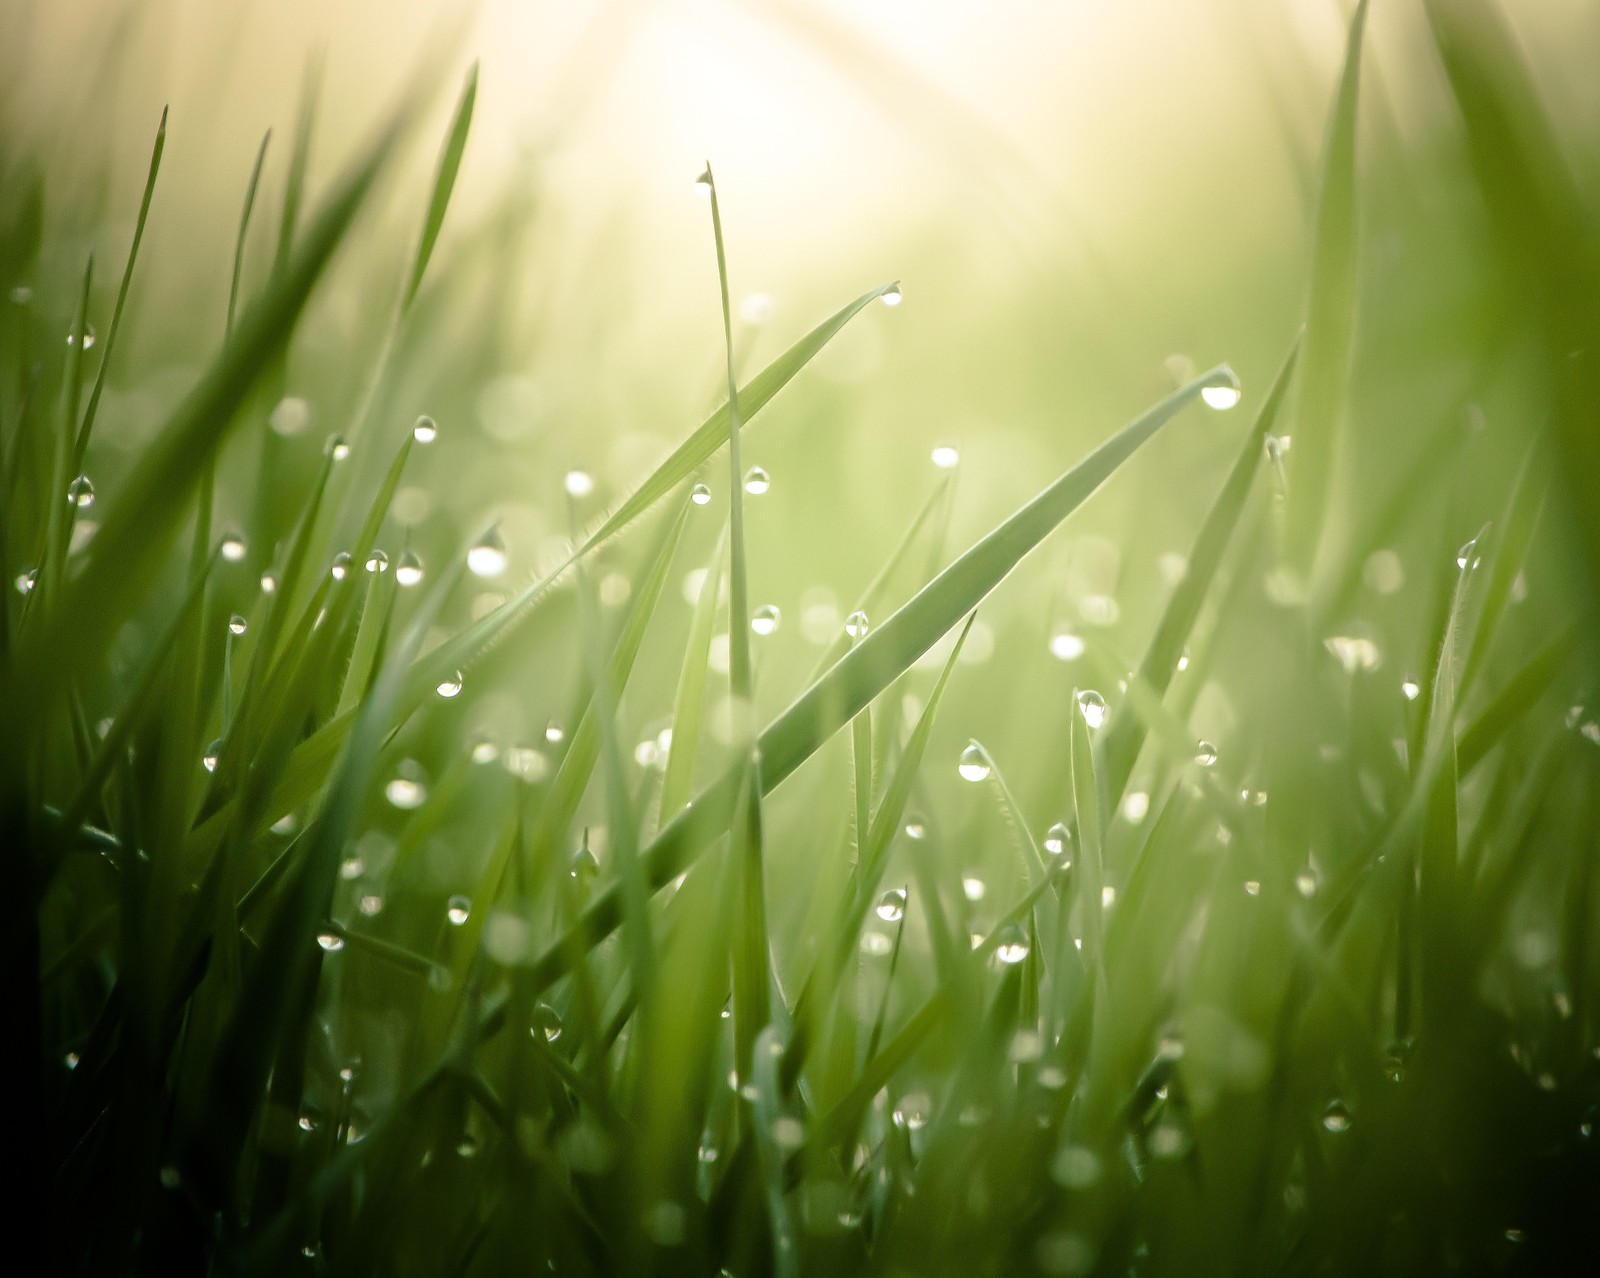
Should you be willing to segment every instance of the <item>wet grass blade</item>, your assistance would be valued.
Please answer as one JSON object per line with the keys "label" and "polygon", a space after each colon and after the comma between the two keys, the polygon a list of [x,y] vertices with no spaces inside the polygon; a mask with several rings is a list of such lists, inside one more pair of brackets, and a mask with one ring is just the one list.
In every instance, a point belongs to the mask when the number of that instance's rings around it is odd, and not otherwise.
{"label": "wet grass blade", "polygon": [[234,324],[248,232],[260,179],[272,133],[270,127],[264,134],[255,159],[247,186],[236,240],[225,325],[225,335],[231,336]]}
{"label": "wet grass blade", "polygon": [[709,650],[720,592],[726,549],[726,532],[725,528],[717,542],[707,566],[699,597],[695,603],[674,702],[671,742],[659,800],[659,824],[664,825],[680,812],[690,799],[704,709],[705,692],[709,671]]}
{"label": "wet grass blade", "polygon": [[444,147],[441,153],[427,211],[412,267],[403,292],[400,308],[402,314],[409,310],[431,258],[451,197],[469,134],[478,85],[479,65],[474,62],[466,77]]}

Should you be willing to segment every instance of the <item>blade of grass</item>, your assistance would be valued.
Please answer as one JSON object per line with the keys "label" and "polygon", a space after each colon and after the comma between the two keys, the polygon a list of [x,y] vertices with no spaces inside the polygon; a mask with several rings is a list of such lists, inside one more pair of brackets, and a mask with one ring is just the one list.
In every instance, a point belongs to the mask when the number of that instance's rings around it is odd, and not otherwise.
{"label": "blade of grass", "polygon": [[479,77],[479,64],[475,61],[469,70],[456,106],[451,126],[441,153],[426,215],[411,270],[402,295],[400,310],[403,315],[410,308],[432,255],[450,201],[470,130]]}

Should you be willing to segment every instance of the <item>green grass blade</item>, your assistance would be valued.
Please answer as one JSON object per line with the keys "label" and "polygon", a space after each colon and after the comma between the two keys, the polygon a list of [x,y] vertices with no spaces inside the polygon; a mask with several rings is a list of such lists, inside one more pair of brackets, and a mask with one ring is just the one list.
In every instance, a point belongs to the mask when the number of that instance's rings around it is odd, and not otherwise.
{"label": "green grass blade", "polygon": [[451,197],[469,134],[478,85],[479,65],[475,61],[468,73],[458,100],[449,133],[440,157],[427,212],[410,274],[403,293],[400,309],[403,315],[410,308],[432,255]]}
{"label": "green grass blade", "polygon": [[249,227],[260,179],[272,133],[270,127],[263,135],[251,172],[247,186],[236,240],[225,323],[225,335],[230,336],[233,329]]}
{"label": "green grass blade", "polygon": [[708,656],[720,590],[726,550],[726,531],[725,527],[709,559],[699,598],[695,603],[674,702],[671,742],[659,800],[659,824],[664,825],[680,812],[690,800],[704,708],[705,691],[709,672]]}

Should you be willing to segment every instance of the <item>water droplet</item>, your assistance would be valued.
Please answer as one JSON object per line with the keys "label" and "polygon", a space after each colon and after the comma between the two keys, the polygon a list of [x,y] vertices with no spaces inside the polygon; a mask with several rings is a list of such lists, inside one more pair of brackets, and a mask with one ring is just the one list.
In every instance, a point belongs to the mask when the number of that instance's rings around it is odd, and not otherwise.
{"label": "water droplet", "polygon": [[14,580],[15,587],[20,594],[26,595],[32,592],[38,582],[38,568],[30,568],[19,574]]}
{"label": "water droplet", "polygon": [[1222,379],[1202,388],[1200,394],[1205,404],[1215,410],[1224,411],[1232,409],[1239,403],[1242,396],[1242,389],[1239,380],[1230,368],[1224,367],[1218,376]]}
{"label": "water droplet", "polygon": [[805,1127],[798,1119],[788,1116],[781,1116],[772,1123],[771,1133],[774,1145],[780,1150],[787,1151],[799,1148],[805,1141]]}
{"label": "water droplet", "polygon": [[898,922],[903,919],[908,895],[906,888],[894,888],[886,891],[881,895],[875,907],[875,913],[881,919],[887,922]]}
{"label": "water droplet", "polygon": [[892,1113],[892,1120],[897,1127],[909,1130],[919,1130],[927,1124],[931,1115],[932,1103],[926,1093],[914,1092],[903,1095]]}
{"label": "water droplet", "polygon": [[243,636],[247,630],[247,619],[239,614],[234,614],[229,618],[228,629],[233,636]]}
{"label": "water droplet", "polygon": [[463,674],[458,670],[438,683],[436,687],[436,693],[442,698],[450,699],[459,695],[463,687]]}
{"label": "water droplet", "polygon": [[429,416],[425,414],[418,416],[414,424],[412,432],[413,439],[419,444],[426,445],[435,441],[438,435],[437,423]]}
{"label": "water droplet", "polygon": [[220,738],[210,743],[206,748],[202,758],[202,764],[207,772],[215,772],[217,767],[222,746],[222,742]]}
{"label": "water droplet", "polygon": [[1208,768],[1213,766],[1216,762],[1218,757],[1217,747],[1211,742],[1201,739],[1196,745],[1195,761],[1199,766]]}
{"label": "water droplet", "polygon": [[472,1158],[478,1153],[478,1144],[475,1138],[470,1135],[463,1135],[456,1147],[457,1157],[466,1158]]}
{"label": "water droplet", "polygon": [[591,475],[584,471],[576,469],[568,471],[564,479],[564,486],[568,495],[576,499],[588,496],[594,491],[595,484]]}
{"label": "water droplet", "polygon": [[560,1015],[554,1007],[547,1003],[539,1003],[535,1007],[530,1028],[530,1035],[543,1038],[546,1042],[553,1043],[561,1037],[564,1026]]}
{"label": "water droplet", "polygon": [[68,1051],[63,1058],[63,1063],[66,1069],[70,1071],[74,1070],[78,1067],[81,1058],[78,1052],[74,1051]]}
{"label": "water droplet", "polygon": [[1259,896],[1261,889],[1261,883],[1257,880],[1248,880],[1244,882],[1244,889],[1247,895],[1254,897]]}
{"label": "water droplet", "polygon": [[[83,349],[86,351],[93,348],[96,343],[96,332],[92,324],[85,323],[83,330]],[[77,334],[70,331],[66,337],[66,345],[74,348],[77,344]]]}
{"label": "water droplet", "polygon": [[1108,909],[1114,905],[1117,898],[1117,890],[1115,886],[1109,885],[1104,885],[1101,890],[1101,901],[1102,909]]}
{"label": "water droplet", "polygon": [[1074,661],[1083,656],[1086,649],[1085,641],[1078,635],[1069,630],[1059,630],[1050,637],[1048,644],[1049,652],[1060,661],[1067,662]]}
{"label": "water droplet", "polygon": [[318,933],[316,940],[319,947],[327,953],[337,953],[343,950],[346,944],[345,938],[339,933],[329,928],[325,928]]}
{"label": "water droplet", "polygon": [[696,191],[703,196],[709,196],[712,190],[713,178],[708,165],[695,180]]}
{"label": "water droplet", "polygon": [[752,631],[759,636],[769,636],[778,630],[781,618],[779,609],[775,606],[769,604],[758,607],[752,614],[750,625]]}
{"label": "water droplet", "polygon": [[361,914],[366,917],[373,917],[380,913],[383,907],[383,899],[381,895],[375,894],[367,894],[360,897],[358,901],[358,908]]}
{"label": "water droplet", "polygon": [[958,466],[960,459],[959,451],[953,446],[944,445],[935,447],[931,452],[930,458],[934,466],[945,470],[953,469]]}
{"label": "water droplet", "polygon": [[508,559],[505,544],[497,526],[491,526],[468,552],[467,559],[468,568],[476,576],[486,578],[498,576],[506,569]]}
{"label": "water droplet", "polygon": [[1324,642],[1324,646],[1346,672],[1366,671],[1376,669],[1381,661],[1380,651],[1371,640],[1363,637],[1342,635],[1328,637]]}
{"label": "water droplet", "polygon": [[963,893],[968,901],[975,902],[982,900],[986,891],[986,886],[983,880],[975,876],[967,876],[962,879]]}
{"label": "water droplet", "polygon": [[365,560],[364,567],[368,573],[379,574],[387,571],[389,563],[386,553],[380,549],[374,548]]}
{"label": "water droplet", "polygon": [[316,1127],[316,1121],[314,1116],[308,1112],[300,1115],[297,1124],[300,1130],[307,1133],[313,1132]]}
{"label": "water droplet", "polygon": [[1465,571],[1478,566],[1481,562],[1481,557],[1477,555],[1477,539],[1473,538],[1463,544],[1457,554],[1456,561],[1458,569]]}
{"label": "water droplet", "polygon": [[424,570],[422,562],[416,553],[408,549],[403,552],[396,567],[395,579],[399,586],[408,588],[416,586],[423,580]]}
{"label": "water droplet", "polygon": [[95,491],[92,483],[87,475],[79,475],[70,482],[67,489],[67,500],[69,504],[79,509],[87,508],[93,505],[95,498]]}
{"label": "water droplet", "polygon": [[705,483],[695,483],[691,489],[690,496],[692,503],[698,506],[706,506],[712,501],[712,494],[710,489]]}
{"label": "water droplet", "polygon": [[1047,831],[1043,840],[1043,847],[1046,853],[1054,857],[1060,857],[1069,853],[1073,843],[1073,837],[1070,829],[1065,823],[1056,822]]}
{"label": "water droplet", "polygon": [[1191,658],[1188,650],[1186,647],[1180,655],[1176,665],[1177,672],[1185,672],[1189,667]]}
{"label": "water droplet", "polygon": [[260,577],[260,588],[263,594],[272,595],[276,593],[278,586],[278,580],[275,574],[267,572]]}
{"label": "water droplet", "polygon": [[534,747],[525,745],[514,745],[506,751],[504,759],[506,770],[523,781],[532,782],[543,780],[548,773],[549,767],[548,762],[543,753]]}
{"label": "water droplet", "polygon": [[753,496],[763,495],[769,491],[771,486],[771,480],[767,471],[759,466],[753,466],[747,473],[744,480],[744,488],[746,493]]}
{"label": "water droplet", "polygon": [[1420,694],[1420,684],[1414,679],[1408,677],[1401,682],[1401,692],[1407,700],[1414,701]]}
{"label": "water droplet", "polygon": [[428,791],[420,768],[414,761],[406,760],[399,765],[396,776],[389,781],[385,788],[385,796],[391,805],[402,810],[412,810],[421,806],[426,800]]}
{"label": "water droplet", "polygon": [[457,926],[463,925],[469,918],[471,906],[469,898],[463,895],[454,895],[447,901],[447,918],[450,924]]}
{"label": "water droplet", "polygon": [[347,459],[350,452],[350,446],[342,435],[335,434],[328,437],[325,442],[323,451],[325,456],[329,457],[333,462],[338,463]]}
{"label": "water droplet", "polygon": [[1285,455],[1290,451],[1292,440],[1287,436],[1267,435],[1264,441],[1264,451],[1269,461],[1276,466],[1281,466]]}
{"label": "water droplet", "polygon": [[557,721],[552,719],[545,728],[544,735],[547,742],[554,745],[562,743],[566,736],[563,726]]}
{"label": "water droplet", "polygon": [[1102,695],[1091,689],[1084,689],[1077,694],[1077,703],[1087,725],[1092,729],[1100,729],[1105,723],[1110,712]]}
{"label": "water droplet", "polygon": [[223,537],[220,543],[220,556],[227,562],[241,562],[246,556],[246,543],[243,537],[236,532],[230,532]]}
{"label": "water droplet", "polygon": [[881,296],[882,301],[884,305],[891,308],[899,306],[903,300],[901,284],[897,281],[885,289]]}
{"label": "water droplet", "polygon": [[1303,898],[1309,899],[1316,894],[1319,883],[1316,873],[1311,870],[1306,870],[1297,875],[1295,881],[1296,889]]}
{"label": "water droplet", "polygon": [[702,1135],[697,1151],[697,1158],[700,1163],[708,1166],[716,1161],[719,1156],[719,1151],[714,1143],[713,1135],[708,1128]]}
{"label": "water droplet", "polygon": [[330,573],[335,580],[343,580],[348,574],[352,558],[349,552],[340,551],[336,554],[331,562]]}
{"label": "water droplet", "polygon": [[637,764],[644,768],[653,768],[660,760],[660,750],[654,738],[646,738],[638,743],[634,751],[634,757]]}
{"label": "water droplet", "polygon": [[1524,1231],[1519,1228],[1511,1227],[1504,1230],[1504,1235],[1507,1241],[1516,1244],[1521,1243],[1525,1237]]}
{"label": "water droplet", "polygon": [[958,764],[958,772],[962,779],[975,783],[985,781],[992,773],[992,765],[985,751],[975,740],[962,750]]}
{"label": "water droplet", "polygon": [[905,835],[910,840],[919,842],[924,840],[928,834],[926,824],[920,817],[912,816],[907,819],[904,826]]}
{"label": "water droplet", "polygon": [[860,639],[866,636],[869,630],[869,620],[865,611],[857,610],[850,613],[845,620],[844,626],[847,636],[852,639]]}
{"label": "water droplet", "polygon": [[1002,931],[995,952],[996,959],[1001,963],[1007,965],[1014,965],[1026,959],[1030,950],[1029,942],[1026,934],[1019,925],[1012,925]]}
{"label": "water droplet", "polygon": [[1325,1131],[1334,1134],[1341,1134],[1349,1130],[1351,1123],[1350,1111],[1343,1101],[1336,1098],[1329,1103],[1322,1116],[1321,1124]]}
{"label": "water droplet", "polygon": [[1070,1144],[1059,1151],[1051,1165],[1051,1173],[1054,1179],[1064,1187],[1072,1189],[1083,1189],[1095,1184],[1102,1174],[1101,1160],[1090,1148]]}

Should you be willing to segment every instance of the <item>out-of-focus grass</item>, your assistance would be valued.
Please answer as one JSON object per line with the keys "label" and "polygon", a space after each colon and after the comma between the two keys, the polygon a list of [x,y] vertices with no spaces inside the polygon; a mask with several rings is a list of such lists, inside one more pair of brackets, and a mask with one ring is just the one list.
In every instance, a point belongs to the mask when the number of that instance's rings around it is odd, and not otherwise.
{"label": "out-of-focus grass", "polygon": [[[860,332],[892,333],[900,285],[863,288],[776,354],[736,299],[738,192],[713,188],[701,241],[708,306],[639,353],[719,370],[706,415],[656,452],[601,449],[619,415],[667,428],[611,361],[619,345],[547,375],[566,408],[526,460],[507,443],[539,409],[511,363],[509,262],[541,263],[522,191],[475,224],[451,212],[457,173],[470,171],[478,68],[466,73],[439,143],[418,138],[428,73],[329,184],[308,182],[320,98],[312,75],[292,145],[243,157],[236,255],[206,267],[137,255],[141,235],[181,203],[160,172],[182,129],[163,115],[145,188],[98,197],[69,185],[33,133],[0,132],[0,841],[5,846],[5,1018],[26,1080],[12,1137],[35,1172],[18,1199],[57,1265],[76,1272],[1057,1273],[1560,1271],[1588,1246],[1597,1186],[1595,585],[1593,344],[1600,331],[1590,138],[1540,101],[1530,61],[1487,0],[1424,5],[1409,54],[1433,113],[1418,122],[1381,88],[1358,4],[1314,182],[1302,311],[1227,365],[1199,375],[1184,358],[1095,390],[1129,409],[1074,463],[1029,440],[1003,478],[974,489],[946,422],[890,418],[905,463],[882,477],[836,469],[873,425],[873,388],[817,378]],[[1010,324],[977,331],[954,314],[934,359],[967,361],[980,399],[998,350],[1012,379],[1038,335],[1025,297]],[[373,203],[402,152],[440,148],[396,247]],[[331,346],[306,311],[343,291],[373,315]],[[226,312],[168,314],[190,273],[221,279]],[[1057,389],[1048,362],[1005,389],[1047,421]],[[1273,290],[1246,255],[1236,278]]]}

